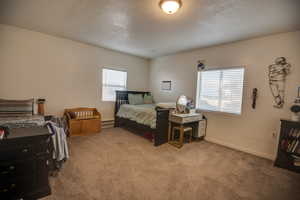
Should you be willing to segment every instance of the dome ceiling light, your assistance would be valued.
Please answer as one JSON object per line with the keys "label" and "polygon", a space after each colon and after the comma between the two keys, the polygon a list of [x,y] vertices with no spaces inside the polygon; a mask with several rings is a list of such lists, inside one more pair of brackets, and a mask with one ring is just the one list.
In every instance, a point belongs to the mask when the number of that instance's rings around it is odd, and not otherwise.
{"label": "dome ceiling light", "polygon": [[179,10],[179,9],[182,5],[182,4],[181,0],[161,0],[159,3],[159,5],[164,12],[168,14],[173,14]]}

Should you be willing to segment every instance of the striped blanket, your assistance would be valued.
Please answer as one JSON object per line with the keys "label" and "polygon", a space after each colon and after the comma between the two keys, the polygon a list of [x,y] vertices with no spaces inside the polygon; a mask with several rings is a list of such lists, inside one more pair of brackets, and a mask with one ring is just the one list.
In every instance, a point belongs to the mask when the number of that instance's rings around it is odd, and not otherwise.
{"label": "striped blanket", "polygon": [[45,122],[44,117],[45,116],[37,115],[33,115],[31,116],[7,117],[6,118],[2,117],[0,119],[0,126],[6,126],[10,128],[28,127],[35,126],[43,126]]}
{"label": "striped blanket", "polygon": [[0,99],[0,118],[7,117],[17,117],[32,116],[33,114],[34,103],[34,99],[24,100],[12,100]]}

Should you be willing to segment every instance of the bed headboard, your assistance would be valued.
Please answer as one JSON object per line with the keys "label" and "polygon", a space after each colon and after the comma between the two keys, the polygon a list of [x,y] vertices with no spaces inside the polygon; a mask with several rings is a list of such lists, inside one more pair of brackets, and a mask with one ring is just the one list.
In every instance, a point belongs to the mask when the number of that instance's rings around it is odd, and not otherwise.
{"label": "bed headboard", "polygon": [[129,104],[128,98],[128,94],[142,94],[144,96],[146,94],[148,95],[152,93],[148,92],[134,91],[133,91],[116,91],[116,95],[115,110],[115,116],[116,114],[117,113],[119,109],[122,104]]}

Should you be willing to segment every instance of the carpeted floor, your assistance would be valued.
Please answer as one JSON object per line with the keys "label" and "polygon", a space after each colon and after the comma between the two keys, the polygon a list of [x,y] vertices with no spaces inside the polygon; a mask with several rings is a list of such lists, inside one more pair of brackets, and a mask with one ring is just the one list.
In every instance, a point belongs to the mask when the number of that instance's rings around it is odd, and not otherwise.
{"label": "carpeted floor", "polygon": [[71,157],[57,177],[51,179],[52,195],[42,200],[153,200],[239,200],[285,200],[289,199],[293,200],[300,199],[300,174],[273,167],[270,161],[203,141],[186,144],[181,150],[167,144],[156,147],[143,138],[121,129],[105,129],[101,134],[83,137],[74,137],[69,139]]}

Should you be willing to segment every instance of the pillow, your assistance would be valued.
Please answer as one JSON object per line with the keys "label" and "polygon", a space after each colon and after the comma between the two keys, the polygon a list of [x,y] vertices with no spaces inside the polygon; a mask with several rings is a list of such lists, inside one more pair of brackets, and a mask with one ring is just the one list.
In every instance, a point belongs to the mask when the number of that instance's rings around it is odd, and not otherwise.
{"label": "pillow", "polygon": [[34,99],[24,100],[10,100],[0,99],[0,117],[13,117],[32,116],[33,114],[33,109]]}
{"label": "pillow", "polygon": [[153,104],[153,99],[152,95],[147,95],[147,93],[144,97],[144,104]]}
{"label": "pillow", "polygon": [[144,102],[143,95],[141,94],[128,94],[128,98],[129,104],[133,105],[137,105],[145,103]]}

